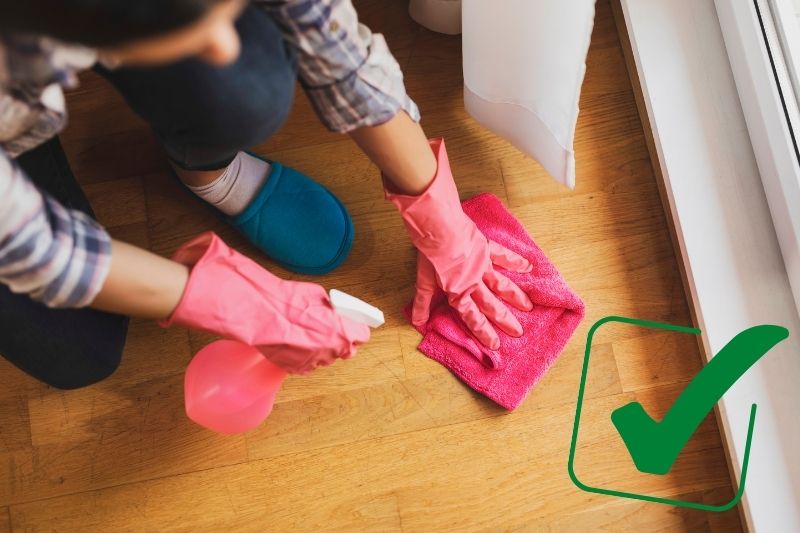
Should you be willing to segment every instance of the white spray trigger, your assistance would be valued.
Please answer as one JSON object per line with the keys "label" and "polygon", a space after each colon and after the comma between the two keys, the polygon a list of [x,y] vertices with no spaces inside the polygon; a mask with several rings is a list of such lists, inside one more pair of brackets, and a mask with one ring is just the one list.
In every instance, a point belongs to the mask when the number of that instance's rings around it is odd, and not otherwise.
{"label": "white spray trigger", "polygon": [[331,303],[336,312],[351,319],[364,324],[370,327],[375,328],[382,325],[385,321],[383,312],[375,307],[355,297],[336,289],[331,289],[329,292]]}

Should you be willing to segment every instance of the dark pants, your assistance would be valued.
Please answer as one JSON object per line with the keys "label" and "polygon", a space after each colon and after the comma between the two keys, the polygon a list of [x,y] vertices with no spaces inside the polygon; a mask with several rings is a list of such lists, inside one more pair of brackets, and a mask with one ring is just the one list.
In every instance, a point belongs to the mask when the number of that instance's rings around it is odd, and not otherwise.
{"label": "dark pants", "polygon": [[[241,55],[234,64],[220,68],[192,59],[157,68],[124,68],[109,72],[101,68],[96,69],[114,84],[132,108],[151,125],[169,158],[182,167],[190,169],[215,169],[225,167],[237,152],[262,141],[275,132],[286,119],[292,103],[296,76],[295,59],[272,20],[254,8],[248,7],[236,24],[243,45]],[[0,354],[27,373],[54,387],[72,389],[95,383],[113,373],[120,361],[128,323],[127,318],[90,309],[50,309],[0,285]],[[54,140],[21,156],[18,161],[37,185],[69,207],[92,213],[88,202],[73,177],[58,140]]]}
{"label": "dark pants", "polygon": [[[26,295],[14,294],[5,285],[0,285],[0,354],[26,373],[52,386],[64,389],[76,388],[94,383],[110,375],[119,366],[128,325],[128,318],[91,309],[51,309],[32,300]],[[40,189],[45,190],[67,207],[92,214],[88,201],[72,175],[59,141],[55,138],[19,157],[17,161]]]}
{"label": "dark pants", "polygon": [[224,168],[240,150],[259,143],[277,131],[286,119],[292,105],[296,76],[294,55],[284,44],[281,33],[270,18],[252,6],[247,8],[237,23],[242,46],[241,54],[234,64],[223,67],[214,67],[194,58],[159,68],[126,68],[110,71],[100,68],[95,69],[113,83],[133,110],[151,125],[169,158],[183,168],[200,170]]}

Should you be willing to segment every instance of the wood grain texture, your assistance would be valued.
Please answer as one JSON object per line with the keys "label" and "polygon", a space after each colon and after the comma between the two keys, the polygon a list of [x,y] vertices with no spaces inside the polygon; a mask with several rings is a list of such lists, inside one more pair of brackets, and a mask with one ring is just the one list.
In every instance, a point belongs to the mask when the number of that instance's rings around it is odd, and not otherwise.
{"label": "wood grain texture", "polygon": [[[576,138],[578,187],[571,192],[554,183],[539,165],[473,122],[463,111],[460,38],[427,32],[407,18],[405,2],[356,1],[363,20],[386,37],[404,71],[408,90],[420,105],[427,134],[444,135],[462,198],[490,190],[506,203],[587,304],[587,316],[558,360],[519,409],[509,413],[464,386],[451,373],[415,350],[421,336],[403,321],[399,310],[413,295],[415,255],[398,216],[382,196],[378,171],[349,139],[326,132],[299,91],[286,127],[254,149],[310,174],[334,191],[351,210],[356,227],[355,248],[343,267],[323,279],[324,286],[344,289],[384,309],[388,321],[354,359],[302,377],[287,378],[268,423],[243,436],[221,437],[193,425],[183,414],[182,373],[192,354],[215,337],[133,320],[122,365],[108,380],[82,391],[56,391],[32,381],[0,358],[0,529],[87,531],[309,530],[452,531],[483,530],[582,531],[586,530],[731,531],[741,529],[736,512],[712,514],[580,492],[568,478],[566,466],[587,332],[593,321],[613,313],[686,325],[691,321],[656,182],[609,4],[599,1]],[[576,465],[587,483],[712,503],[727,501],[732,493],[714,416],[707,417],[668,476],[638,474],[608,418],[612,410],[635,399],[659,417],[701,366],[695,342],[614,323],[598,331],[592,351]],[[73,122],[62,137],[75,172],[112,235],[166,255],[197,233],[211,229],[278,275],[297,280],[314,279],[277,268],[174,181],[150,132],[105,82],[90,73],[68,98]]]}
{"label": "wood grain texture", "polygon": [[[14,507],[14,519],[36,529],[54,520],[66,529],[121,523],[136,510],[136,528],[174,527],[185,531],[220,527],[252,529],[268,524],[274,529],[352,529],[367,526],[380,529],[399,515],[405,531],[481,529],[523,523],[535,524],[537,520],[594,507],[601,509],[610,502],[601,496],[577,492],[563,471],[573,405],[535,410],[536,417],[520,413],[430,428],[381,438],[366,438],[348,445],[280,455],[247,463],[116,487],[88,494],[78,494]],[[689,486],[718,486],[727,482],[727,473],[707,461],[713,455],[698,447],[683,458],[693,478],[680,480]],[[641,489],[675,495],[684,492],[665,478],[652,476],[636,486]],[[607,431],[594,428],[586,433],[586,448],[603,448]],[[619,404],[620,397],[608,397],[599,402],[604,409]],[[362,508],[376,501],[382,502],[365,515]],[[616,457],[611,464],[623,465],[625,457]],[[398,505],[385,505],[393,497]],[[377,512],[389,509],[389,517]]]}

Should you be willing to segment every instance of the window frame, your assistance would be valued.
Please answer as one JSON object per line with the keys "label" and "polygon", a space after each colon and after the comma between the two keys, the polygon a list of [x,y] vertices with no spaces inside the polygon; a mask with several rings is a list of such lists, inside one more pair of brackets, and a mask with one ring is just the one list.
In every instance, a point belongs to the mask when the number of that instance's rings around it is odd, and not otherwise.
{"label": "window frame", "polygon": [[[800,39],[795,29],[786,24],[776,25],[776,5],[785,13],[787,4],[781,0],[714,0],[722,32],[746,122],[796,306],[800,311],[800,148],[800,108],[791,72],[794,65],[784,52],[781,40],[781,34],[794,41]],[[798,49],[794,60],[800,60],[800,49]]]}

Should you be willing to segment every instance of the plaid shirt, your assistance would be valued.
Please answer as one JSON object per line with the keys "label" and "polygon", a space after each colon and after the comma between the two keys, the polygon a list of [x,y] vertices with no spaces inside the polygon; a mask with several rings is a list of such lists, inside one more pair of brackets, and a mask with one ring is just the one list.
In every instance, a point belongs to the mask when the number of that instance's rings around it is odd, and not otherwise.
{"label": "plaid shirt", "polygon": [[[111,242],[107,232],[94,221],[80,212],[67,209],[34,186],[15,163],[14,158],[57,134],[67,122],[62,87],[75,86],[77,72],[91,66],[97,58],[94,51],[38,37],[0,34],[0,281],[16,292],[26,293],[51,307],[78,307],[90,304],[102,287],[110,266]],[[405,92],[401,70],[389,50],[383,37],[360,24],[350,0],[253,0],[254,4],[269,14],[281,28],[285,37],[299,52],[299,79],[323,123],[331,130],[344,133],[363,126],[377,125],[388,121],[402,108],[415,120],[419,120],[419,110]]]}

